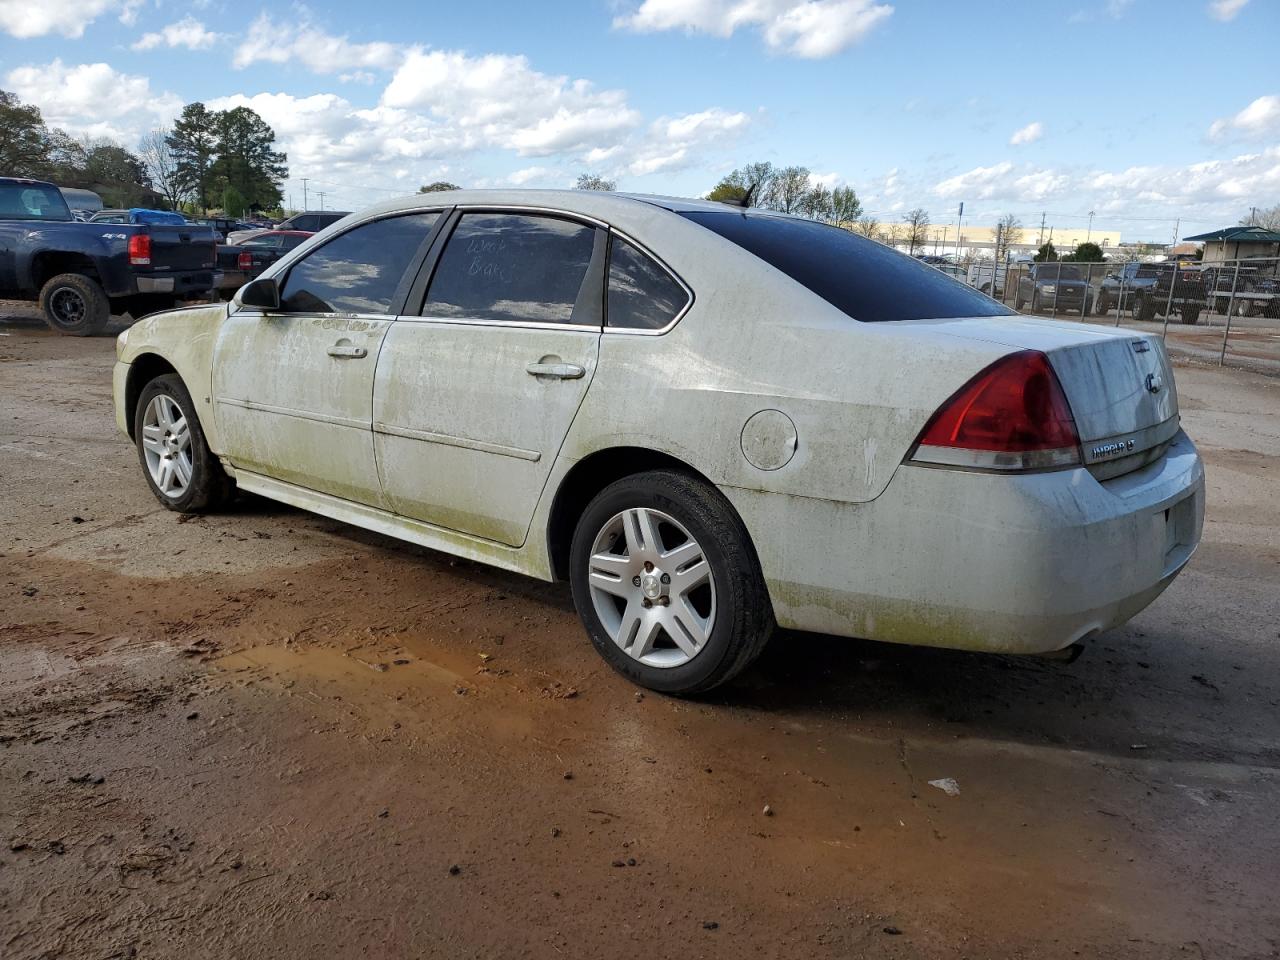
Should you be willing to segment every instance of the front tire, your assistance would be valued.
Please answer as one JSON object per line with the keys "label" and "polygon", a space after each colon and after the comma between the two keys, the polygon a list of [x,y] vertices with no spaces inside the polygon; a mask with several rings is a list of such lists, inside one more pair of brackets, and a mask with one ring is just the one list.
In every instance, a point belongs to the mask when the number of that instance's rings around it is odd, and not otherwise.
{"label": "front tire", "polygon": [[195,406],[180,377],[175,374],[166,374],[151,380],[142,390],[134,416],[135,443],[144,474],[154,495],[167,509],[182,513],[194,513],[217,508],[229,502],[234,494],[234,485],[209,447],[195,411]]}
{"label": "front tire", "polygon": [[575,606],[597,651],[618,672],[638,685],[675,696],[703,693],[735,677],[761,653],[776,625],[757,557],[742,522],[718,489],[678,471],[658,470],[625,477],[602,490],[585,509],[575,529],[570,558],[570,579]]}
{"label": "front tire", "polygon": [[39,303],[48,326],[58,332],[75,336],[90,336],[99,333],[107,326],[111,317],[110,301],[102,287],[94,279],[78,274],[67,273],[54,276],[45,283],[40,292]]}

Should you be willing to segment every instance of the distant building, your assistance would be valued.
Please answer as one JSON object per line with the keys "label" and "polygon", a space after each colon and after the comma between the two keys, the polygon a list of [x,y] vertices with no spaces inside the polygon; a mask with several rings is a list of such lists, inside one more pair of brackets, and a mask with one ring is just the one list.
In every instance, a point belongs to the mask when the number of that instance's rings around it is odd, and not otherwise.
{"label": "distant building", "polygon": [[[1118,230],[1078,228],[1045,227],[1043,240],[1040,239],[1040,228],[1037,223],[1034,227],[1024,225],[1021,229],[1021,240],[1011,245],[1012,253],[1034,253],[1043,242],[1051,241],[1060,253],[1072,252],[1080,243],[1091,241],[1108,251],[1121,245],[1121,235]],[[994,225],[973,225],[963,223],[960,233],[961,254],[989,255],[995,248],[996,229]],[[917,252],[952,254],[956,251],[956,225],[952,224],[932,224],[927,229],[927,239]],[[902,233],[906,228],[889,220],[881,225],[882,230],[890,230],[896,226]]]}
{"label": "distant building", "polygon": [[1280,257],[1280,232],[1271,231],[1259,226],[1235,226],[1182,239],[1189,242],[1204,243],[1203,263],[1210,263],[1247,258],[1271,258]]}

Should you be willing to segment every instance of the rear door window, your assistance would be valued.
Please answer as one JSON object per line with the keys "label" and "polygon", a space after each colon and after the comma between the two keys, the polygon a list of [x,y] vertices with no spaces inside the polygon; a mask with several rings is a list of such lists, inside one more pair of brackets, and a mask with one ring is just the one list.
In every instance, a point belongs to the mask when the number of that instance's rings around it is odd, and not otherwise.
{"label": "rear door window", "polygon": [[874,322],[1007,315],[1015,311],[918,260],[845,229],[790,217],[722,211],[686,211],[681,214],[750,252],[856,320]]}
{"label": "rear door window", "polygon": [[477,212],[462,215],[440,258],[421,312],[424,317],[506,322],[569,323],[599,323],[600,284],[586,284],[595,245],[596,228],[565,219],[539,215]]}
{"label": "rear door window", "polygon": [[407,269],[414,261],[440,214],[432,212],[386,218],[361,225],[342,234],[306,255],[291,268],[281,290],[281,309],[286,312],[356,313],[389,314],[398,309],[398,293]]}
{"label": "rear door window", "polygon": [[683,286],[657,261],[621,237],[613,236],[610,245],[606,321],[608,327],[653,330],[665,328],[676,318],[689,302],[689,295]]}

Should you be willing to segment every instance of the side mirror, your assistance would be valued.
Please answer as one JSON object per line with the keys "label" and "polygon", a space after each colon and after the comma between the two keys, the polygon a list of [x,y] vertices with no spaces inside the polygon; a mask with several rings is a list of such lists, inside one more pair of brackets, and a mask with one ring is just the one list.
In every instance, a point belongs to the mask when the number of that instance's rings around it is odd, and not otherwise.
{"label": "side mirror", "polygon": [[237,293],[234,299],[239,306],[271,310],[278,310],[280,306],[279,288],[275,280],[271,278],[257,278],[244,285]]}

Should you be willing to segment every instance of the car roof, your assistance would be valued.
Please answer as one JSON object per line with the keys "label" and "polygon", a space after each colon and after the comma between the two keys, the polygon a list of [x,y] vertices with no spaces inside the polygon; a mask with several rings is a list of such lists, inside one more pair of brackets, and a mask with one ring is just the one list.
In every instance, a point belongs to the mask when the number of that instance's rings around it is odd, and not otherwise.
{"label": "car roof", "polygon": [[50,182],[31,178],[13,177],[0,177],[0,184],[13,185],[19,184],[24,185],[35,185],[52,187],[56,189],[56,185]]}
{"label": "car roof", "polygon": [[477,189],[416,194],[381,202],[357,213],[361,219],[435,206],[478,205],[545,207],[572,213],[578,213],[607,221],[614,217],[629,219],[643,211],[658,208],[675,213],[698,212],[734,212],[752,216],[786,217],[786,215],[757,208],[740,208],[733,205],[707,200],[656,195],[569,189]]}

